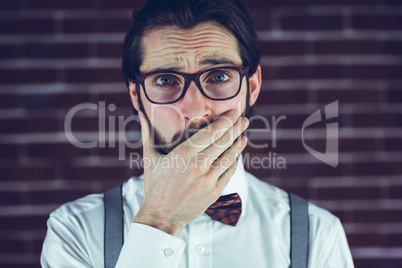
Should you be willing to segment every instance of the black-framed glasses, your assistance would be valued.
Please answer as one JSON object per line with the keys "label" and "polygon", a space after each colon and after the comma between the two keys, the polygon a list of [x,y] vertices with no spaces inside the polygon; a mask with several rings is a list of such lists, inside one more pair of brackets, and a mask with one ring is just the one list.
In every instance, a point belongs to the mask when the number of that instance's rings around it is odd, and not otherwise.
{"label": "black-framed glasses", "polygon": [[243,77],[247,74],[249,67],[222,66],[224,67],[215,67],[192,74],[187,74],[174,71],[157,71],[144,74],[136,75],[136,78],[139,84],[143,87],[146,97],[151,103],[158,104],[170,104],[178,101],[184,96],[191,82],[194,81],[203,95],[209,99],[217,101],[224,101],[236,97],[239,93],[241,89]]}

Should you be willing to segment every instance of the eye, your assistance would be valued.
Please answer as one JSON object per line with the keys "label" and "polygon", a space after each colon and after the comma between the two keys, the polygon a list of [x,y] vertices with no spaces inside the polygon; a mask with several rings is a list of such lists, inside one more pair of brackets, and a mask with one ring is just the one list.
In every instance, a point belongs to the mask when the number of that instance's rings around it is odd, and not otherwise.
{"label": "eye", "polygon": [[217,82],[223,82],[229,79],[230,77],[226,74],[222,72],[215,72],[217,73],[213,74],[213,80]]}
{"label": "eye", "polygon": [[205,77],[206,78],[201,79],[206,83],[213,84],[222,84],[231,81],[233,76],[232,76],[231,72],[225,69],[222,69],[218,70],[213,70],[207,73]]}
{"label": "eye", "polygon": [[175,78],[170,75],[161,75],[155,78],[155,83],[158,85],[166,86],[167,85],[171,85],[174,81]]}

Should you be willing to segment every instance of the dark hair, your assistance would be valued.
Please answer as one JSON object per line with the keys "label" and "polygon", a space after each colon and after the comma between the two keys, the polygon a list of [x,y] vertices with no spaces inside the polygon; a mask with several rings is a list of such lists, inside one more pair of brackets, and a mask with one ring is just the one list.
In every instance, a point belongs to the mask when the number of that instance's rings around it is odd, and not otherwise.
{"label": "dark hair", "polygon": [[238,48],[243,64],[249,66],[249,76],[255,73],[257,67],[260,59],[260,52],[253,22],[247,8],[242,0],[149,0],[144,8],[139,11],[134,10],[132,23],[124,41],[122,68],[124,78],[127,85],[129,80],[135,81],[135,74],[138,74],[144,57],[142,42],[142,38],[150,31],[158,27],[167,26],[177,26],[184,29],[190,29],[203,22],[213,22],[223,27],[234,35],[238,42]]}

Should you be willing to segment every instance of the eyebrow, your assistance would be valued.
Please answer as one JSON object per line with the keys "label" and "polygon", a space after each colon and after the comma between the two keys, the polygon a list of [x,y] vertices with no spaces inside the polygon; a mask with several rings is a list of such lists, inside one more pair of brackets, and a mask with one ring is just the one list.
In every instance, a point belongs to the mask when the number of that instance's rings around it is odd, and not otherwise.
{"label": "eyebrow", "polygon": [[[199,66],[210,65],[216,65],[225,64],[236,65],[236,64],[233,60],[225,58],[208,58],[201,60],[198,64]],[[167,67],[169,68],[161,67],[157,67],[153,69],[152,69],[148,72],[179,72],[183,70],[183,68],[182,66],[179,66],[175,67]]]}
{"label": "eyebrow", "polygon": [[208,58],[201,60],[199,63],[199,65],[212,65],[227,64],[236,65],[236,64],[233,60],[225,58]]}

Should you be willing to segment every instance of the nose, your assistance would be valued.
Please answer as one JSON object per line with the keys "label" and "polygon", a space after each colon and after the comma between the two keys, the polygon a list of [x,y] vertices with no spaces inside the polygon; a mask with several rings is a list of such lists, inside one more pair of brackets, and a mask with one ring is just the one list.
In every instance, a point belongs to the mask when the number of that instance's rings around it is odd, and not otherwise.
{"label": "nose", "polygon": [[201,124],[212,115],[212,108],[211,103],[212,101],[205,97],[194,81],[191,81],[187,90],[183,98],[179,102],[181,110],[187,122],[189,121],[193,123],[199,123]]}

